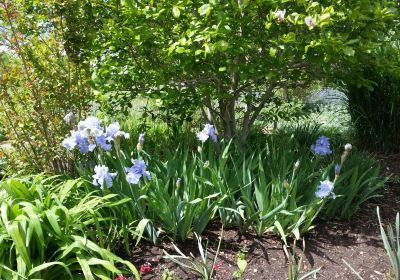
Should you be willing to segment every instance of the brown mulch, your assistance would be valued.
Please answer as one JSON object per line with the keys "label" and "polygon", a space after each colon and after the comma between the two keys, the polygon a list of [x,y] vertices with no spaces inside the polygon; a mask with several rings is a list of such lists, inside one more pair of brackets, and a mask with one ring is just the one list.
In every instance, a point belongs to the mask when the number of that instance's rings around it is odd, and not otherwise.
{"label": "brown mulch", "polygon": [[[381,217],[385,224],[393,223],[396,214],[400,209],[400,185],[397,179],[400,174],[400,154],[388,156],[380,156],[379,160],[383,163],[385,175],[395,175],[384,191],[382,198],[367,202],[361,210],[349,221],[343,221],[317,222],[317,227],[305,236],[305,254],[301,253],[300,246],[298,246],[298,255],[302,257],[301,269],[303,274],[314,269],[321,268],[315,279],[358,279],[345,264],[343,260],[349,263],[365,279],[386,279],[390,264],[382,243],[376,213],[376,207],[380,206]],[[242,235],[236,230],[229,229],[224,231],[218,262],[219,266],[216,279],[236,279],[232,275],[237,269],[236,260],[238,252],[242,250],[246,251],[247,267],[241,279],[283,280],[287,278],[288,263],[283,250],[281,240],[275,236],[267,235],[263,237],[258,237],[251,235]],[[152,271],[142,275],[142,279],[163,279],[162,275],[165,270],[173,271],[180,279],[201,279],[188,271],[182,269],[170,261],[163,259],[163,248],[171,254],[175,254],[171,242],[166,241],[158,246],[142,243],[139,247],[134,247],[130,259],[138,268],[146,262],[150,262],[152,266]],[[211,225],[203,235],[209,240],[209,247],[212,258],[217,246],[220,229],[219,225]],[[195,256],[199,255],[196,240],[189,240],[183,243],[176,244],[187,256],[191,251]]]}

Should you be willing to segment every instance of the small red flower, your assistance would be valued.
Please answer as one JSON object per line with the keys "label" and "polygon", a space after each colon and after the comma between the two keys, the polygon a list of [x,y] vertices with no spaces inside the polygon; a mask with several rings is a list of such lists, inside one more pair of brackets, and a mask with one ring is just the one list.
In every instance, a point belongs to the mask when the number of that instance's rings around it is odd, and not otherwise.
{"label": "small red flower", "polygon": [[223,262],[222,262],[218,264],[215,264],[213,267],[213,268],[216,272],[217,271],[221,268],[223,267]]}
{"label": "small red flower", "polygon": [[147,262],[141,266],[140,269],[140,273],[143,274],[150,272],[152,269],[151,263]]}
{"label": "small red flower", "polygon": [[117,280],[127,280],[127,278],[125,276],[121,275],[118,276],[114,279]]}

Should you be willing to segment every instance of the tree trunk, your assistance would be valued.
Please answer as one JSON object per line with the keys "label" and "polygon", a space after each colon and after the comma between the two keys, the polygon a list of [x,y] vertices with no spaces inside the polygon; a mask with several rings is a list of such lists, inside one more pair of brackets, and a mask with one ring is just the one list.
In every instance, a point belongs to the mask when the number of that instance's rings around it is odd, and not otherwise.
{"label": "tree trunk", "polygon": [[243,147],[245,144],[249,135],[250,130],[266,103],[268,103],[270,100],[274,95],[274,91],[275,85],[270,85],[266,90],[263,96],[258,105],[259,106],[252,106],[251,103],[247,104],[247,108],[244,117],[243,125],[241,133],[240,141],[240,145]]}
{"label": "tree trunk", "polygon": [[222,123],[223,127],[224,137],[226,140],[230,140],[236,136],[236,123],[235,104],[235,100],[230,100],[226,101],[220,100],[219,103],[219,108],[222,119]]}

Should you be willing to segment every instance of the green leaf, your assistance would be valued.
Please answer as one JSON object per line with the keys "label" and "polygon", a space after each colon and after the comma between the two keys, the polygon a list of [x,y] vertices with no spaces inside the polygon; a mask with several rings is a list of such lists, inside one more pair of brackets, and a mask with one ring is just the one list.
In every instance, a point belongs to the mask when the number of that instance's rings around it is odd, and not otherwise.
{"label": "green leaf", "polygon": [[7,230],[13,241],[17,250],[17,252],[22,258],[26,266],[30,267],[31,265],[31,260],[28,251],[28,249],[25,244],[23,236],[22,236],[17,223],[13,223],[7,227]]}
{"label": "green leaf", "polygon": [[274,223],[275,228],[276,228],[281,236],[282,240],[283,240],[285,245],[287,245],[286,236],[282,227],[278,220],[277,219]]}
{"label": "green leaf", "polygon": [[229,48],[229,44],[225,41],[223,40],[218,41],[215,45],[217,49],[218,48],[221,51],[225,51]]}
{"label": "green leaf", "polygon": [[295,41],[296,39],[296,34],[294,32],[290,32],[288,33],[283,35],[282,38],[283,42],[286,43],[290,43]]}
{"label": "green leaf", "polygon": [[360,42],[360,39],[351,39],[353,40],[349,40],[349,41],[344,44],[346,45],[350,45],[355,44]]}
{"label": "green leaf", "polygon": [[57,220],[58,220],[58,218],[56,214],[53,211],[49,210],[45,212],[47,218],[50,224],[54,230],[57,235],[62,236],[62,234],[61,229]]}
{"label": "green leaf", "polygon": [[109,271],[113,272],[114,273],[121,273],[121,271],[114,266],[110,261],[102,260],[104,259],[94,258],[90,258],[92,259],[88,259],[88,263],[90,267],[91,266],[101,265]]}
{"label": "green leaf", "polygon": [[205,16],[209,16],[209,15],[211,11],[211,5],[209,4],[205,4],[201,6],[198,10],[199,14],[202,16],[207,15]]}
{"label": "green leaf", "polygon": [[242,274],[245,270],[247,266],[247,261],[244,259],[238,259],[237,262],[238,267],[241,273],[242,271]]}
{"label": "green leaf", "polygon": [[343,53],[348,56],[354,56],[355,54],[355,50],[351,47],[346,46],[346,47],[343,48]]}
{"label": "green leaf", "polygon": [[43,270],[45,270],[52,266],[58,265],[64,268],[64,269],[70,277],[70,279],[74,279],[72,275],[70,270],[66,264],[62,262],[49,262],[37,266],[30,270],[28,275],[31,276],[34,274]]}
{"label": "green leaf", "polygon": [[142,219],[139,223],[137,227],[136,228],[137,240],[136,244],[137,246],[143,236],[144,231],[146,227],[150,222],[150,220],[148,219]]}
{"label": "green leaf", "polygon": [[87,258],[80,252],[79,252],[76,257],[84,275],[86,280],[89,280],[94,279],[93,275],[88,262]]}
{"label": "green leaf", "polygon": [[180,16],[180,9],[176,6],[175,5],[172,9],[172,13],[175,18],[179,18]]}
{"label": "green leaf", "polygon": [[274,48],[271,47],[269,51],[269,54],[271,57],[275,57],[277,52],[277,50],[278,49]]}

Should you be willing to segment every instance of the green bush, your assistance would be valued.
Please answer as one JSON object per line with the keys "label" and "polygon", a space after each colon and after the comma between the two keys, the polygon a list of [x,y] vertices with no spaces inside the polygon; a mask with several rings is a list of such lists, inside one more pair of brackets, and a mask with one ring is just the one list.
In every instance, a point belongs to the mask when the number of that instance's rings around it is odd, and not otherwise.
{"label": "green bush", "polygon": [[127,271],[135,275],[139,279],[138,272],[130,262],[121,259],[105,248],[112,245],[113,230],[117,227],[115,217],[125,200],[119,201],[116,194],[111,194],[99,196],[95,190],[88,190],[86,182],[82,180],[64,181],[39,175],[30,178],[10,179],[0,182],[0,202],[1,208],[0,231],[0,279],[91,279],[95,277],[103,279],[114,279],[114,275]]}
{"label": "green bush", "polygon": [[65,161],[64,151],[59,144],[63,136],[71,128],[63,119],[67,113],[73,112],[76,118],[86,114],[89,109],[92,96],[89,83],[90,72],[87,64],[82,56],[77,59],[69,52],[65,37],[70,30],[70,26],[66,26],[66,17],[63,13],[70,4],[63,5],[63,12],[54,8],[55,3],[48,1],[33,2],[21,1],[12,1],[0,6],[0,23],[2,27],[0,39],[0,45],[7,46],[6,51],[0,52],[0,121],[1,125],[0,138],[3,133],[12,144],[15,149],[4,151],[7,159],[7,167],[13,174],[22,170],[28,172],[62,172],[66,170],[72,171],[71,162]]}
{"label": "green bush", "polygon": [[[369,66],[364,69],[363,76],[372,83],[368,86],[362,86],[355,84],[349,84],[347,88],[347,95],[349,99],[349,110],[353,127],[358,145],[364,148],[376,150],[393,151],[399,151],[400,147],[400,110],[398,110],[400,103],[400,72],[390,71],[390,69],[380,70],[379,68]],[[400,62],[400,50],[397,50],[398,54],[392,60]],[[384,53],[385,56],[392,57],[391,55]]]}

